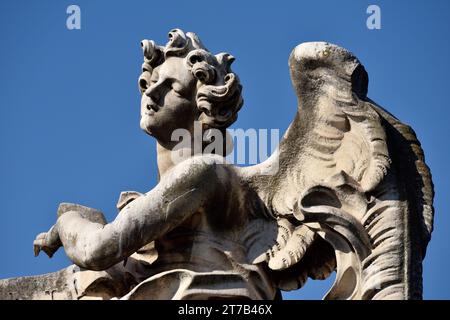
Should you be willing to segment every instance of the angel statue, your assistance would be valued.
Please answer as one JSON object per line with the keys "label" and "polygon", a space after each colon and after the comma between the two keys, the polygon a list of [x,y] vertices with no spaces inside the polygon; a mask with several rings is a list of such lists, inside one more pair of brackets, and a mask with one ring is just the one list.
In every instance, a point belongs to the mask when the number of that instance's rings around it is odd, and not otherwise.
{"label": "angel statue", "polygon": [[[290,75],[298,100],[296,115],[273,155],[261,164],[247,167],[238,167],[224,161],[225,153],[211,151],[210,141],[203,142],[199,150],[185,148],[181,151],[189,156],[175,162],[180,151],[172,135],[178,128],[193,134],[196,121],[201,124],[202,134],[214,129],[223,134],[236,119],[243,102],[239,78],[230,68],[234,58],[225,52],[213,56],[195,34],[175,29],[170,31],[168,44],[160,46],[149,40],[142,41],[144,62],[138,83],[142,94],[140,127],[157,141],[158,184],[146,193],[122,192],[118,204],[119,214],[108,224],[100,211],[75,204],[64,203],[59,206],[57,221],[48,232],[39,234],[34,242],[35,255],[43,250],[50,258],[61,246],[75,265],[55,275],[40,276],[41,289],[56,299],[280,299],[282,291],[298,290],[309,279],[325,279],[336,270],[336,279],[324,299],[420,299],[422,295],[422,263],[433,226],[433,186],[429,169],[425,163],[423,152],[413,130],[367,97],[368,75],[356,57],[343,48],[324,42],[311,42],[298,45],[289,56]],[[21,287],[16,279],[0,285],[4,292],[15,281],[15,287]],[[45,294],[33,294],[28,298],[42,298]]]}

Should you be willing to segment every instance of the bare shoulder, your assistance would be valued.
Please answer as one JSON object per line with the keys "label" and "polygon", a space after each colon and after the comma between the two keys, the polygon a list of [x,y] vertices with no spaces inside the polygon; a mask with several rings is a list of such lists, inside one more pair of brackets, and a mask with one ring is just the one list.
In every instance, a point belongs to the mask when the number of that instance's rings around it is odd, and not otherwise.
{"label": "bare shoulder", "polygon": [[197,155],[186,159],[174,166],[174,167],[161,177],[161,182],[173,179],[188,179],[199,180],[204,183],[212,183],[229,184],[230,182],[237,181],[238,177],[237,172],[238,168],[226,162],[225,158],[221,156],[210,154],[204,155]]}

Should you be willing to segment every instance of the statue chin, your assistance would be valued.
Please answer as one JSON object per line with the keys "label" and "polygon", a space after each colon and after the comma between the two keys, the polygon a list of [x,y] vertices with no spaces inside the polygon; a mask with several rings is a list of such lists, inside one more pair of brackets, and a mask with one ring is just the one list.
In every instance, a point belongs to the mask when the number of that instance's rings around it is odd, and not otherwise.
{"label": "statue chin", "polygon": [[146,133],[151,136],[152,136],[152,132],[151,127],[152,127],[151,122],[151,120],[149,116],[147,115],[143,115],[142,117],[141,115],[140,125],[141,129]]}

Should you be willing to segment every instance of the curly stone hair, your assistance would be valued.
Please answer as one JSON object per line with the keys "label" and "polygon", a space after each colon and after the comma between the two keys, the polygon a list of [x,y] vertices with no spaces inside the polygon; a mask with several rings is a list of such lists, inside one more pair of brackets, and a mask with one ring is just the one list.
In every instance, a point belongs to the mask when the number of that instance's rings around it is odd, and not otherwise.
{"label": "curly stone hair", "polygon": [[142,66],[142,71],[152,73],[153,69],[160,65],[168,58],[172,56],[185,58],[185,64],[197,81],[196,103],[198,108],[201,112],[199,119],[206,128],[211,128],[224,129],[228,127],[236,121],[238,112],[243,104],[242,91],[242,87],[236,74],[232,72],[230,67],[235,58],[227,53],[212,54],[205,48],[196,34],[189,32],[185,33],[179,29],[174,29],[169,32],[169,42],[164,46],[157,46],[153,40],[143,40],[141,43],[144,55],[144,62]]}

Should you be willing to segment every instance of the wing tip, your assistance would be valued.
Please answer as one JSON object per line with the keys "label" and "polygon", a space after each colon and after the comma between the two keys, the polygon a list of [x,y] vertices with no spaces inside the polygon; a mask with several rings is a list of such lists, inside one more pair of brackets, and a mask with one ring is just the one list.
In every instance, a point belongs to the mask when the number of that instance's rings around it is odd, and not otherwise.
{"label": "wing tip", "polygon": [[302,43],[298,45],[292,50],[290,58],[298,61],[306,59],[311,60],[334,60],[337,62],[352,62],[355,68],[360,62],[355,55],[346,49],[337,45],[328,42],[322,41],[317,41],[315,42],[308,42]]}
{"label": "wing tip", "polygon": [[297,88],[304,77],[301,76],[318,68],[322,68],[332,70],[338,78],[344,79],[351,83],[351,89],[359,98],[363,99],[367,96],[368,86],[368,75],[364,67],[356,56],[346,49],[337,45],[328,42],[320,41],[318,42],[307,42],[297,45],[292,51],[289,58],[289,65],[291,72],[291,77],[294,82],[294,86]]}

